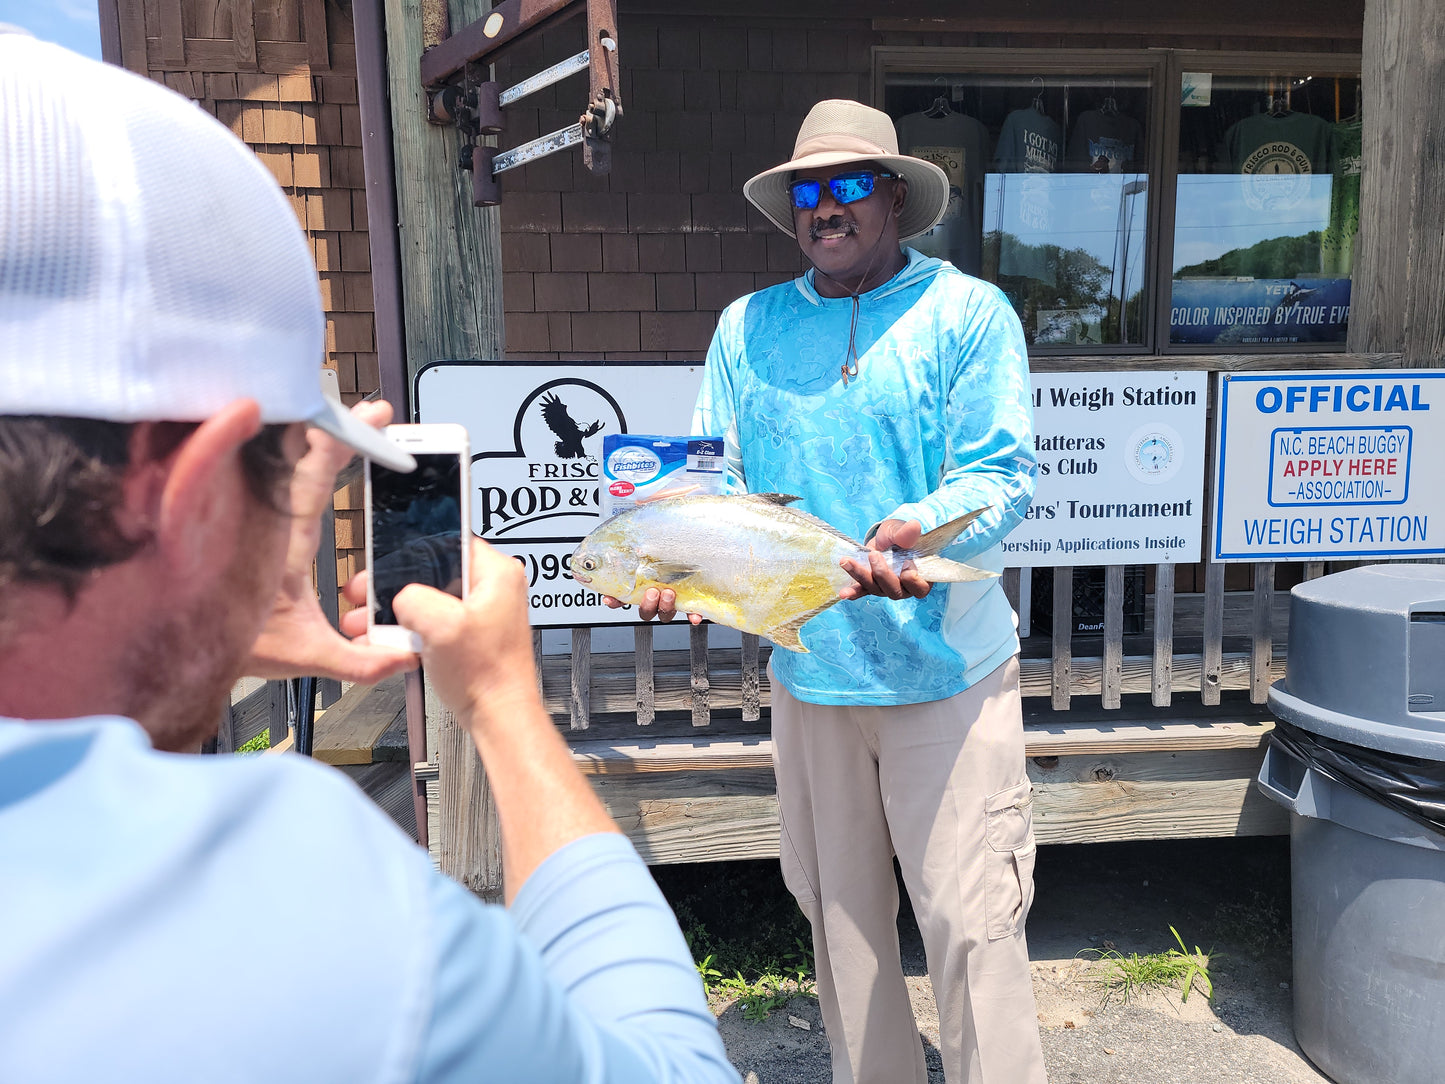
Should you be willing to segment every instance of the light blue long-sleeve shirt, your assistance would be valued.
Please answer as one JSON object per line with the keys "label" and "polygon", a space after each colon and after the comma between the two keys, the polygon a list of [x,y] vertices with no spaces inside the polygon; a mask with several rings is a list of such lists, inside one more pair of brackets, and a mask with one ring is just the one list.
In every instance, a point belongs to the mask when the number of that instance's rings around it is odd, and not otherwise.
{"label": "light blue long-sleeve shirt", "polygon": [[[978,508],[988,509],[944,554],[996,572],[1003,568],[999,543],[1021,519],[1032,497],[1036,467],[1026,346],[1017,317],[998,288],[963,274],[946,263],[907,249],[908,263],[895,277],[858,298],[855,337],[858,376],[842,380],[854,315],[854,299],[821,297],[813,287],[811,274],[739,299],[723,312],[710,347],[693,425],[694,433],[725,434],[731,490],[796,494],[802,508],[860,541],[883,518],[918,519],[925,532]],[[773,674],[800,700],[814,703],[883,705],[926,702],[954,696],[1018,652],[1014,616],[997,579],[935,586],[926,599],[895,601],[874,597],[837,604],[805,624],[800,637],[811,653],[774,652]]]}
{"label": "light blue long-sleeve shirt", "polygon": [[664,900],[626,838],[609,834],[582,837],[550,856],[523,885],[510,910],[485,905],[433,870],[426,856],[341,774],[301,757],[198,757],[157,753],[131,720],[103,717],[63,722],[0,721],[0,1033],[0,1081],[33,1082],[385,1084],[487,1081],[610,1084],[735,1081],[682,936]]}

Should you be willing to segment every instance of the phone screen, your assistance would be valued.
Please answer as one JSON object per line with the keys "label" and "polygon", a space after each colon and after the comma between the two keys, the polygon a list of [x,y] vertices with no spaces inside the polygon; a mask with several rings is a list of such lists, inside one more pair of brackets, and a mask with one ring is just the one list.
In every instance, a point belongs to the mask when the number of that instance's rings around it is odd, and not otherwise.
{"label": "phone screen", "polygon": [[372,620],[375,624],[396,625],[391,603],[398,592],[409,583],[421,583],[462,597],[461,464],[458,453],[422,453],[414,453],[417,465],[412,473],[398,473],[371,462],[372,558],[371,576],[377,608]]}

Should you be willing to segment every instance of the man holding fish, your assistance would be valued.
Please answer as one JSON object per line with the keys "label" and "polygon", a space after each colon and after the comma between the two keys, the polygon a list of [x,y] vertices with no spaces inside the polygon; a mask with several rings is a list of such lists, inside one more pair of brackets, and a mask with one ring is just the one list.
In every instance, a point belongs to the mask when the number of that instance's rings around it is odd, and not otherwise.
{"label": "man holding fish", "polygon": [[[832,1048],[834,1080],[868,1084],[925,1083],[927,1070],[899,960],[895,854],[922,931],[939,1012],[943,1064],[949,1084],[1030,1084],[1045,1079],[1024,935],[1035,852],[1024,758],[1014,616],[999,583],[1001,539],[1021,520],[1033,493],[1035,467],[1026,347],[1018,319],[998,289],[901,245],[941,221],[949,183],[937,165],[900,154],[889,117],[853,101],[817,104],[802,123],[792,159],[747,181],[743,195],[797,241],[813,268],[797,280],[742,297],[723,312],[710,348],[693,431],[726,434],[730,497],[678,498],[617,518],[610,542],[590,537],[572,561],[596,586],[667,620],[679,609],[768,635],[782,648],[771,657],[772,719],[784,877],[812,924],[821,1008]],[[635,555],[624,575],[615,566],[621,551]]]}

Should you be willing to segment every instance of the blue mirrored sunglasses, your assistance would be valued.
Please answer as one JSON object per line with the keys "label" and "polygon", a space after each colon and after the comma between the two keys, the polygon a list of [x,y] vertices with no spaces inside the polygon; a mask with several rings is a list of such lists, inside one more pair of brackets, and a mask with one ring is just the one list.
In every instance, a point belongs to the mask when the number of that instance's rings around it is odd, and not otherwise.
{"label": "blue mirrored sunglasses", "polygon": [[[886,171],[870,171],[866,170],[841,173],[834,176],[826,182],[829,190],[836,201],[841,204],[849,204],[866,198],[874,192],[876,178],[891,178],[895,175]],[[822,182],[815,180],[799,180],[793,182],[789,187],[793,207],[801,210],[814,209],[818,206],[821,195]]]}

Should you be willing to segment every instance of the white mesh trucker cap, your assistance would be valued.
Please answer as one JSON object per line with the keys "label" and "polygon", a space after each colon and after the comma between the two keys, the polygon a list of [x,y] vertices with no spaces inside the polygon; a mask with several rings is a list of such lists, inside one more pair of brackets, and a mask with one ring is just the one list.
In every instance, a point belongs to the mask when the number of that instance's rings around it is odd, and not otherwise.
{"label": "white mesh trucker cap", "polygon": [[414,460],[323,392],[324,319],[314,265],[303,231],[273,177],[231,132],[188,100],[148,79],[0,26],[0,415],[34,414],[129,421],[200,421],[240,397],[256,400],[266,423],[308,421],[385,466],[410,471]]}

